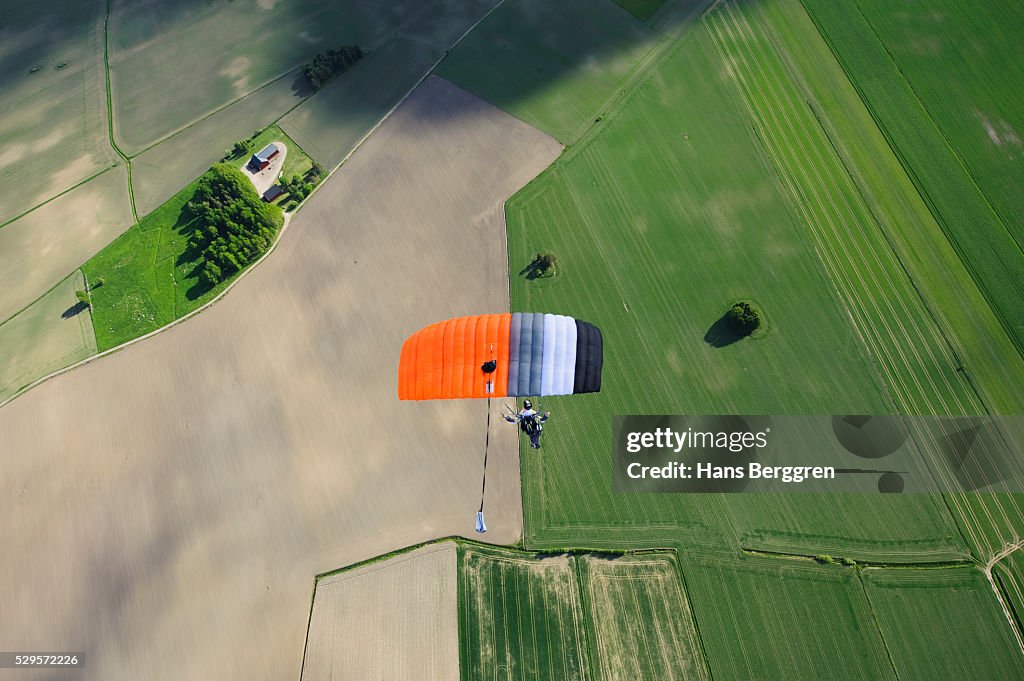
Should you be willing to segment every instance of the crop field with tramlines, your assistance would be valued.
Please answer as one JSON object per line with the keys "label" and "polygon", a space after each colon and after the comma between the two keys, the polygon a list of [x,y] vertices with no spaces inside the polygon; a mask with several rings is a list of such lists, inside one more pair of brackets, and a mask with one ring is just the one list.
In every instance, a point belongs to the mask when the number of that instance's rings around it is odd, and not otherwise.
{"label": "crop field with tramlines", "polygon": [[[887,2],[805,0],[806,6],[926,202],[1019,351],[1024,353],[1024,324],[1017,309],[1024,292],[1024,258],[1018,182],[1020,161],[993,159],[993,154],[1014,157],[1015,122],[1019,116],[1018,95],[1004,94],[1020,90],[1020,42],[1013,27],[1024,23],[1020,8],[995,11],[994,6],[1011,7],[1009,3],[989,3],[988,11],[949,2],[930,3],[931,7],[905,13]],[[987,139],[986,122],[1000,143]]]}
{"label": "crop field with tramlines", "polygon": [[459,565],[460,638],[463,679],[555,680],[588,678],[591,662],[583,622],[584,613],[576,577],[576,558],[563,555],[538,559],[529,554],[472,547],[460,548]]}
{"label": "crop field with tramlines", "polygon": [[584,555],[577,562],[588,615],[589,636],[596,678],[605,681],[624,679],[657,679],[661,681],[697,681],[710,679],[687,597],[681,584],[674,554],[666,553],[618,557],[613,559]]}
{"label": "crop field with tramlines", "polygon": [[857,0],[859,10],[897,66],[906,83],[927,109],[929,116],[1001,220],[1001,227],[1009,231],[1020,247],[1024,242],[1024,156],[1024,91],[1018,86],[1024,79],[1024,5],[1016,2],[990,2],[965,4],[951,0],[930,0],[926,10],[916,12],[884,0]]}
{"label": "crop field with tramlines", "polygon": [[[610,494],[608,452],[600,445],[610,434],[609,413],[882,413],[897,410],[905,393],[960,400],[965,380],[950,362],[950,352],[831,146],[792,83],[788,70],[766,40],[729,41],[738,20],[746,33],[751,23],[731,5],[714,10],[666,56],[613,115],[508,204],[513,310],[571,310],[603,327],[608,357],[603,393],[577,401],[549,399],[558,419],[542,456],[526,450],[523,460],[527,540],[538,546],[565,546],[581,541],[633,546],[679,539],[814,553],[818,550],[890,560],[961,556],[967,551],[941,499],[923,497],[825,498],[803,495],[772,499]],[[717,347],[705,337],[731,301],[751,297],[765,312],[768,330],[748,341]],[[763,113],[747,102],[754,93],[747,49],[763,50],[761,78],[774,78],[780,100]],[[558,275],[533,281],[516,274],[538,250],[558,256]],[[819,163],[813,170],[792,167],[801,153]],[[802,127],[775,131],[774,114]],[[924,338],[900,343],[912,329]],[[808,185],[794,196],[797,180]]]}
{"label": "crop field with tramlines", "polygon": [[610,681],[622,679],[658,679],[662,681],[700,681],[710,678],[673,552],[647,552],[627,555],[561,554],[544,555],[461,543],[459,553],[460,642],[463,679],[559,679]]}
{"label": "crop field with tramlines", "polygon": [[[940,306],[943,300],[929,300],[910,276],[890,242],[884,225],[875,218],[867,199],[830,140],[828,133],[774,46],[771,31],[754,3],[722,1],[704,19],[723,57],[729,63],[762,142],[802,213],[836,289],[841,292],[857,328],[882,372],[897,411],[907,414],[984,415],[992,408],[959,362],[954,345],[929,310],[931,305]],[[949,495],[950,505],[973,549],[984,555],[997,549],[1024,526],[1024,516],[1019,505],[991,497]],[[942,445],[932,434],[919,429],[913,435],[926,456],[936,456]],[[1009,445],[990,454],[1015,466]],[[981,376],[995,380],[996,366],[980,367]],[[936,475],[945,475],[939,465],[932,467]],[[1008,348],[1002,359],[1015,359]]]}
{"label": "crop field with tramlines", "polygon": [[876,621],[888,648],[898,678],[902,680],[948,678],[1006,679],[1018,678],[1024,663],[1024,651],[1011,625],[1003,615],[996,597],[983,572],[974,566],[951,568],[911,569],[869,569],[862,572],[864,588]]}
{"label": "crop field with tramlines", "polygon": [[871,611],[854,569],[834,566],[819,566],[808,560],[683,554],[682,568],[714,679],[821,679],[825,678],[894,679],[881,635],[872,622]]}

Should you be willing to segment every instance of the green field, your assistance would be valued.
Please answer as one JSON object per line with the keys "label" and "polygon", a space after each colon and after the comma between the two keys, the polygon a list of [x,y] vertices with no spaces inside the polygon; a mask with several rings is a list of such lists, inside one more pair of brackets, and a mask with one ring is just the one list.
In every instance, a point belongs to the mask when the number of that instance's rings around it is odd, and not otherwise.
{"label": "green field", "polygon": [[[604,385],[600,395],[544,401],[555,413],[542,456],[526,450],[522,460],[527,540],[530,546],[571,546],[578,542],[623,546],[649,545],[682,539],[736,547],[742,545],[801,553],[827,552],[889,560],[960,557],[966,551],[941,500],[919,497],[823,498],[805,495],[766,498],[611,494],[607,450],[587,444],[608,442],[611,413],[882,413],[896,409],[892,397],[853,324],[846,290],[837,291],[814,248],[822,248],[788,203],[786,188],[750,124],[742,94],[724,68],[710,30],[688,34],[613,116],[507,204],[513,309],[570,312],[603,328],[606,342]],[[719,348],[704,341],[705,333],[737,298],[757,301],[770,326],[762,336]],[[540,250],[555,253],[560,264],[555,278],[531,281],[515,275]],[[880,326],[887,318],[881,310],[870,310]]]}
{"label": "green field", "polygon": [[648,679],[662,681],[693,681],[710,679],[688,601],[680,582],[677,564],[673,553],[659,553],[609,559],[586,555],[577,558],[588,615],[589,637],[594,652],[591,656],[597,680],[612,681],[623,679]]}
{"label": "green field", "polygon": [[0,325],[0,386],[0,404],[37,379],[95,354],[97,350],[89,308],[78,301],[75,295],[76,290],[85,290],[85,283],[81,271],[76,271],[24,310]]}
{"label": "green field", "polygon": [[912,12],[884,0],[856,0],[859,7],[913,91],[927,109],[931,118],[1019,245],[1024,244],[1024,90],[1019,85],[1024,82],[1024,5],[1013,2],[988,2],[965,4],[951,0],[929,0],[927,11]]}
{"label": "green field", "polygon": [[553,136],[563,143],[572,143],[593,125],[597,114],[657,41],[657,34],[628,15],[610,0],[565,0],[555,3],[538,0],[508,0],[465,39],[440,66],[438,74]]}
{"label": "green field", "polygon": [[819,566],[810,561],[709,555],[683,556],[683,572],[714,679],[895,679],[878,629],[872,625],[872,614],[854,569],[830,566]]}
{"label": "green field", "polygon": [[582,621],[584,616],[576,577],[575,558],[563,555],[542,559],[520,552],[471,546],[459,546],[459,615],[461,676],[464,681],[489,679],[561,681],[565,679],[583,679],[589,677],[589,653]]}
{"label": "green field", "polygon": [[1007,679],[1018,678],[1024,666],[1024,655],[1009,623],[1001,611],[995,595],[982,571],[973,566],[949,569],[928,569],[864,570],[863,575],[864,587],[879,627],[885,640],[899,679],[909,681],[943,678]]}
{"label": "green field", "polygon": [[119,160],[108,144],[103,69],[102,17],[104,4],[102,0],[50,2],[45,6],[29,3],[5,3],[3,8],[0,87],[0,227],[28,210],[94,175]]}
{"label": "green field", "polygon": [[[975,101],[961,99],[962,90],[950,92],[945,85],[958,80],[957,73],[978,73],[979,64],[968,64],[947,52],[933,66],[935,79],[942,84],[941,91],[922,100],[904,78],[899,67],[854,3],[828,0],[804,0],[807,7],[920,192],[1020,352],[1024,352],[1024,323],[1017,308],[1024,295],[1024,253],[962,162],[949,140],[960,140],[962,125],[947,123],[946,136],[936,125],[933,111],[942,110],[932,100],[940,96],[959,109],[958,117],[971,116]],[[997,23],[986,23],[997,37],[1006,28]],[[993,167],[990,172],[1010,177],[1020,174]],[[999,83],[1013,74],[1000,70]],[[912,14],[922,19],[927,13],[921,10]],[[972,144],[966,132],[962,144]],[[986,161],[974,161],[977,167],[984,167]],[[1013,87],[1001,86],[1003,92],[1013,91]],[[984,130],[982,120],[974,124]],[[951,24],[962,21],[951,17]]]}
{"label": "green field", "polygon": [[[931,310],[942,307],[965,289],[945,290],[928,300],[892,247],[891,234],[887,234],[850,170],[850,162],[837,154],[819,112],[807,100],[773,44],[772,35],[755,4],[722,1],[704,22],[730,65],[750,111],[760,129],[760,139],[778,167],[817,242],[819,254],[829,266],[834,283],[843,294],[859,330],[884,374],[897,411],[908,414],[971,415],[1019,410],[1019,384],[1010,383],[1009,392],[1003,392],[1003,372],[1021,373],[1019,358],[1009,350],[984,357],[988,364],[964,366],[949,335]],[[1024,526],[1021,505],[998,498],[957,495],[946,498],[971,548],[981,555],[991,554]],[[938,461],[944,444],[931,433],[917,429],[913,434],[924,455]],[[992,453],[1015,466],[1012,448]],[[985,316],[986,310],[983,304],[970,313]],[[943,469],[938,463],[932,470],[941,477]]]}
{"label": "green field", "polygon": [[189,237],[197,227],[184,210],[199,182],[198,178],[156,210],[147,216],[85,264],[82,269],[93,283],[101,276],[106,282],[93,289],[93,321],[97,345],[101,352],[155,330],[187,314],[209,301],[226,288],[235,277],[231,277],[208,289],[200,284],[194,256],[190,256],[187,246]]}

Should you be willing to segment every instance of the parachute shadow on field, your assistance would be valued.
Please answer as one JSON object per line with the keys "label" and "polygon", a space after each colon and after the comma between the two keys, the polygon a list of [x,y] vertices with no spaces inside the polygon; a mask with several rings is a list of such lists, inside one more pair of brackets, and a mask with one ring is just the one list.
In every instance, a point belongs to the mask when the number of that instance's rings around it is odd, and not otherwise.
{"label": "parachute shadow on field", "polygon": [[704,341],[713,347],[718,348],[726,347],[733,344],[743,338],[733,330],[727,320],[725,314],[711,325],[704,336]]}

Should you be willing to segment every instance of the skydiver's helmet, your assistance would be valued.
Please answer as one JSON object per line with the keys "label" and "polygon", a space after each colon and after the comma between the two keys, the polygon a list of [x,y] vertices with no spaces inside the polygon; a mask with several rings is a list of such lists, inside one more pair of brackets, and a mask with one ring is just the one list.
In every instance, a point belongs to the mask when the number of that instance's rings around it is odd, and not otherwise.
{"label": "skydiver's helmet", "polygon": [[526,399],[523,403],[523,408],[526,409],[532,409],[532,404],[530,400]]}

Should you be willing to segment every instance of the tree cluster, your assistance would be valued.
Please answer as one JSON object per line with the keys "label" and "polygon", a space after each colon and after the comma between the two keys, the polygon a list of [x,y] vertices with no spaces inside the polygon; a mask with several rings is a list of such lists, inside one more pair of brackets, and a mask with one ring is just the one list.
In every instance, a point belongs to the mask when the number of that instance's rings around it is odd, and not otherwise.
{"label": "tree cluster", "polygon": [[247,178],[237,169],[228,164],[221,163],[213,166],[199,181],[198,187],[188,205],[189,212],[198,225],[189,240],[189,249],[200,256],[199,279],[204,286],[211,287],[224,280],[253,262],[270,247],[277,231],[283,222],[283,216],[280,208],[262,201]]}
{"label": "tree cluster", "polygon": [[749,336],[760,327],[760,319],[757,311],[749,303],[743,302],[738,302],[725,314],[725,319],[732,331],[742,337]]}
{"label": "tree cluster", "polygon": [[365,55],[364,51],[356,45],[345,45],[335,49],[330,49],[323,53],[317,54],[310,63],[303,66],[303,72],[311,85],[314,92],[319,90],[324,84],[334,76],[344,72]]}
{"label": "tree cluster", "polygon": [[283,190],[289,194],[290,199],[297,203],[305,199],[322,178],[325,172],[324,168],[318,163],[314,162],[311,168],[302,176],[294,175],[290,178],[282,180],[280,184]]}

